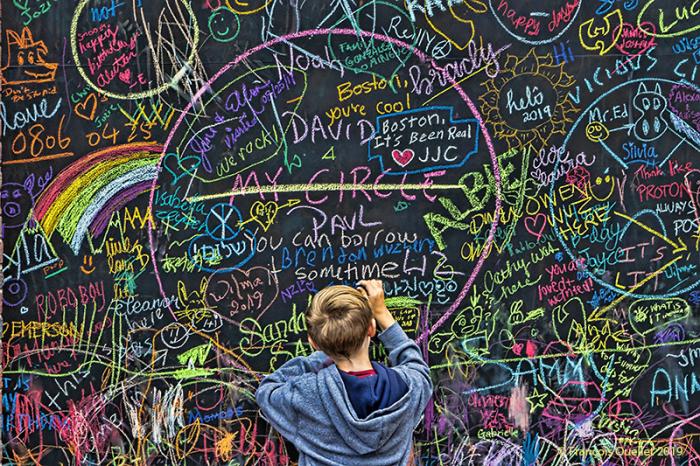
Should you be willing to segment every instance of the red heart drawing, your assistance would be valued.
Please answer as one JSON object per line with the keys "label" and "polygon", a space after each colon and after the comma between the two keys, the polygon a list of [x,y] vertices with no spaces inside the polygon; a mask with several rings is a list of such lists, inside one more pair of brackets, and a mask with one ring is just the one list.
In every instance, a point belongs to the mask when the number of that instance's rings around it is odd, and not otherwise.
{"label": "red heart drawing", "polygon": [[526,349],[525,349],[527,357],[532,359],[536,356],[537,352],[537,350],[536,346],[534,342],[530,340],[529,339],[526,343]]}
{"label": "red heart drawing", "polygon": [[129,84],[131,80],[131,71],[130,69],[126,69],[119,73],[119,79],[126,84]]}
{"label": "red heart drawing", "polygon": [[392,157],[396,163],[402,167],[406,167],[411,161],[414,157],[414,153],[412,149],[406,149],[402,151],[396,150],[392,150]]}
{"label": "red heart drawing", "polygon": [[536,216],[532,217],[525,217],[525,229],[539,240],[547,224],[547,218],[545,214],[540,212]]}
{"label": "red heart drawing", "polygon": [[[619,40],[615,43],[615,47],[621,52],[626,55],[633,57],[641,55],[652,47],[656,45],[654,38],[656,32],[656,28],[654,24],[645,20],[639,27],[629,23],[624,23],[615,29],[614,36],[619,36]],[[620,26],[622,29],[621,34],[619,30]]]}

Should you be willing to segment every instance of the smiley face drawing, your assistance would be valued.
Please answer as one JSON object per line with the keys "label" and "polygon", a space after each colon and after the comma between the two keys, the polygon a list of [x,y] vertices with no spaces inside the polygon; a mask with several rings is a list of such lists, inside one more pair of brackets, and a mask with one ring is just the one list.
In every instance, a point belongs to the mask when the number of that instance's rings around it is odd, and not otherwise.
{"label": "smiley face drawing", "polygon": [[241,15],[252,14],[257,12],[263,9],[270,4],[273,0],[226,0],[226,4],[230,10],[234,12]]}
{"label": "smiley face drawing", "polygon": [[605,141],[609,136],[609,132],[606,126],[601,122],[597,121],[593,121],[587,124],[585,131],[585,134],[588,139],[593,142],[598,142]]}
{"label": "smiley face drawing", "polygon": [[208,22],[208,27],[212,37],[215,40],[222,43],[233,41],[238,36],[240,29],[240,21],[237,14],[225,7],[221,7],[214,10],[210,16]]}
{"label": "smiley face drawing", "polygon": [[502,28],[519,41],[529,45],[540,45],[550,43],[557,39],[568,30],[575,20],[579,12],[582,2],[581,0],[543,0],[535,2],[530,2],[518,0],[489,0],[490,10]]}

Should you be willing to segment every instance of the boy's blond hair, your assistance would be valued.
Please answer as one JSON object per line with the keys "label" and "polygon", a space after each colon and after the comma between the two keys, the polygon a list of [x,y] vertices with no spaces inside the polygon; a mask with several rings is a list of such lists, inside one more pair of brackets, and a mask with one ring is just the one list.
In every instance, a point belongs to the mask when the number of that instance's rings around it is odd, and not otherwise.
{"label": "boy's blond hair", "polygon": [[368,300],[360,291],[351,287],[342,285],[335,285],[323,289],[315,295],[306,313],[306,317],[308,333],[320,350],[333,357],[349,357],[363,345],[373,316]]}

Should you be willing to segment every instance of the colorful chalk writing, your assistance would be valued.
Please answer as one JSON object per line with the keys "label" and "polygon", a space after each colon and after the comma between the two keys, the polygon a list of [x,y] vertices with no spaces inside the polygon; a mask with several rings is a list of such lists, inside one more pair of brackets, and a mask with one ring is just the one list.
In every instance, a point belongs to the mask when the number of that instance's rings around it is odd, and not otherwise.
{"label": "colorful chalk writing", "polygon": [[[412,442],[416,465],[541,465],[700,465],[700,2],[676,0],[346,0],[335,2],[267,0],[3,0],[0,69],[2,293],[2,465],[295,465],[298,454],[262,417],[253,398],[260,379],[293,357],[310,355],[305,311],[314,293],[329,285],[382,278],[389,308],[429,362],[435,390]],[[372,358],[387,358],[381,345],[371,344]]]}

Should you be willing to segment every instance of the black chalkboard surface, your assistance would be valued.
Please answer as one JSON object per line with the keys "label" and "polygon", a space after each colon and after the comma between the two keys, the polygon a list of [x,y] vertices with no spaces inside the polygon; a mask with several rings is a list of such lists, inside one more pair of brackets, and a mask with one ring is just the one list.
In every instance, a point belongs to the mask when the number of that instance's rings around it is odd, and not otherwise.
{"label": "black chalkboard surface", "polygon": [[[2,319],[2,464],[83,465],[296,465],[298,453],[262,419],[253,395],[260,379],[293,357],[310,355],[304,313],[313,294],[326,286],[382,278],[388,306],[430,364],[435,391],[414,438],[417,465],[692,465],[700,463],[700,341],[697,315],[700,302],[700,4],[678,0],[405,0],[316,2],[267,0],[3,0],[1,87],[3,292]],[[372,358],[385,360],[382,346],[372,345]]]}

